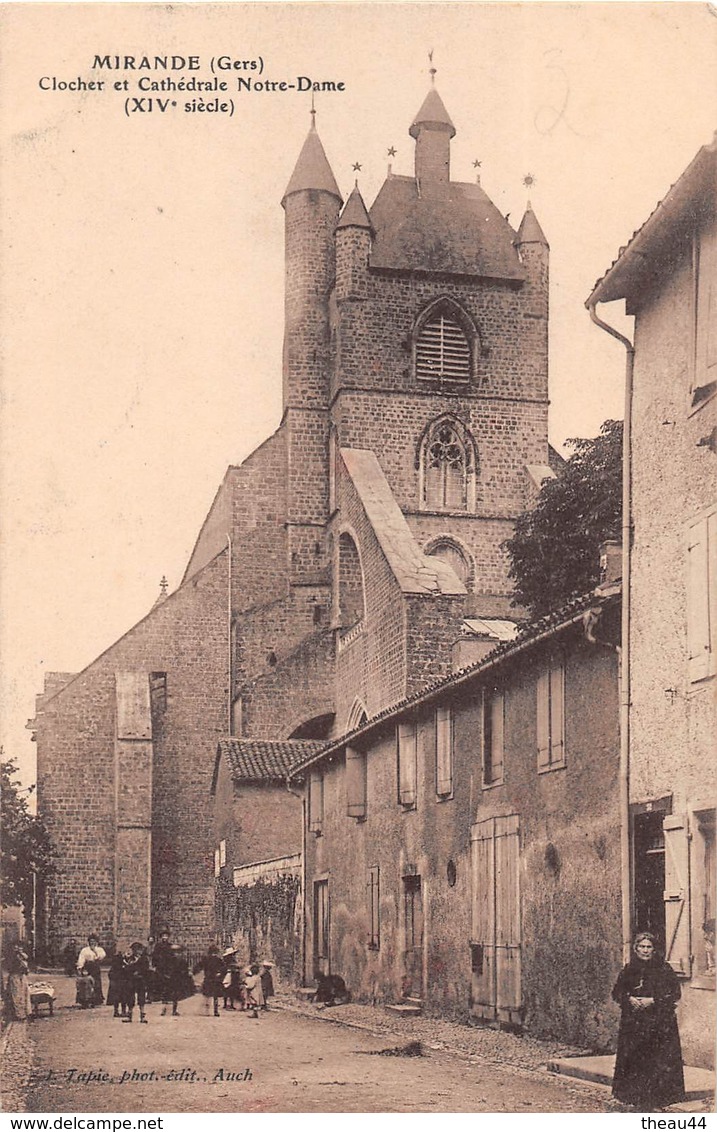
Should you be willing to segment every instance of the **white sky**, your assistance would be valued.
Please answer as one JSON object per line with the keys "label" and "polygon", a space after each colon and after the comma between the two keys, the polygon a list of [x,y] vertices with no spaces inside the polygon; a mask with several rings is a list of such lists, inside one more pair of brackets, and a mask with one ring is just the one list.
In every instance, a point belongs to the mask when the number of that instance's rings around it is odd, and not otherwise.
{"label": "white sky", "polygon": [[210,5],[5,5],[2,19],[3,308],[2,567],[2,740],[31,778],[34,749],[24,728],[46,671],[79,671],[150,609],[164,573],[174,589],[227,464],[240,462],[280,422],[283,316],[283,213],[279,203],[309,126],[309,96],[295,92],[236,94],[234,116],[184,113],[185,93],[172,112],[125,116],[120,93],[42,92],[38,79],[121,78],[90,70],[94,54],[192,54],[203,59],[198,77],[209,78],[211,57],[264,58],[264,79],[301,76],[345,82],[346,92],[317,95],[319,133],[344,197],[353,185],[352,163],[363,163],[358,182],[369,206],[385,176],[388,146],[395,145],[394,173],[412,174],[413,142],[406,132],[429,87],[427,51],[434,49],[438,89],[458,131],[452,145],[452,179],[474,180],[473,159],[480,158],[483,187],[516,227],[529,197],[551,245],[551,440],[594,435],[605,417],[622,417],[623,349],[591,324],[583,304],[594,283],[717,126],[717,9],[698,4],[271,4]]}

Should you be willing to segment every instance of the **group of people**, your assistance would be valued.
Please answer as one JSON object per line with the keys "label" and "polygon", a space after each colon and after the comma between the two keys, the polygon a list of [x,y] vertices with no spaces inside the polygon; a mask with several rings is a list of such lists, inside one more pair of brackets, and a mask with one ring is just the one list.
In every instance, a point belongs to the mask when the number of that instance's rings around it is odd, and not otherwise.
{"label": "group of people", "polygon": [[228,946],[222,955],[217,945],[212,945],[193,969],[194,974],[204,971],[202,991],[207,1003],[212,1002],[214,1016],[219,1017],[219,999],[223,998],[223,1009],[228,1010],[237,1010],[250,1011],[252,1018],[259,1018],[259,1010],[268,1010],[268,999],[274,995],[272,969],[274,964],[267,960],[241,968],[236,949]]}
{"label": "group of people", "polygon": [[[170,928],[164,927],[156,944],[153,938],[146,943],[133,942],[127,951],[117,950],[109,965],[107,1003],[113,1007],[113,1015],[130,1024],[133,1020],[135,1007],[139,1008],[139,1023],[147,1023],[146,1005],[151,1002],[161,1002],[163,1016],[171,1003],[172,1016],[179,1016],[178,1002],[194,993],[194,983],[182,954],[182,946],[171,941]],[[208,1012],[212,1004],[214,1017],[219,1017],[219,999],[223,1000],[223,1009],[249,1011],[254,1018],[259,1018],[259,1010],[268,1010],[268,1000],[274,993],[272,972],[273,964],[267,960],[242,968],[235,948],[229,947],[221,954],[218,946],[212,944],[193,968],[193,974],[204,972],[202,989]],[[101,965],[107,955],[97,936],[92,933],[74,961],[76,977],[76,1002],[83,1009],[104,1003]]]}

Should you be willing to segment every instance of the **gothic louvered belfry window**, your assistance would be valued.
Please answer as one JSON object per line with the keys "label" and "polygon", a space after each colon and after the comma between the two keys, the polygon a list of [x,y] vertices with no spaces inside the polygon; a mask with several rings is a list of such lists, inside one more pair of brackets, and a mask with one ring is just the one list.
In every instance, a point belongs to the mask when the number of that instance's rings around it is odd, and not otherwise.
{"label": "gothic louvered belfry window", "polygon": [[471,352],[469,342],[463,329],[455,319],[445,314],[439,314],[424,324],[416,342],[416,376],[421,379],[448,381],[469,381],[471,368]]}
{"label": "gothic louvered belfry window", "polygon": [[451,423],[443,421],[433,430],[427,439],[424,455],[424,505],[429,509],[465,510],[467,506],[467,494],[469,463],[469,455],[455,427]]}

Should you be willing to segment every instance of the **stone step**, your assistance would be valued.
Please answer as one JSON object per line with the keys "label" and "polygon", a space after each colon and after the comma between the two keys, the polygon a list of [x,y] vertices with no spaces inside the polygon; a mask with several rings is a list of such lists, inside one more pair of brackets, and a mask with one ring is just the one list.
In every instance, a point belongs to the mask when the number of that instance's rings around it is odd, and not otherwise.
{"label": "stone step", "polygon": [[417,1005],[408,1001],[399,1003],[386,1005],[385,1009],[390,1012],[402,1016],[420,1016],[422,1012],[422,1006],[420,1003]]}
{"label": "stone step", "polygon": [[[577,1078],[609,1086],[612,1084],[615,1059],[614,1055],[567,1058],[558,1058],[548,1061],[547,1066],[549,1072]],[[688,1101],[711,1097],[715,1089],[715,1074],[710,1070],[689,1066],[684,1066],[685,1089]]]}

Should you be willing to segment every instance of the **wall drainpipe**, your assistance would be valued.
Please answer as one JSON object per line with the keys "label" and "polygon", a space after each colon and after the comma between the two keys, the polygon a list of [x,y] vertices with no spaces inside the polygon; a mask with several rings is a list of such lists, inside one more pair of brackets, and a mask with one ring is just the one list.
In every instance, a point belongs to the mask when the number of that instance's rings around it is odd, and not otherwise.
{"label": "wall drainpipe", "polygon": [[307,981],[306,960],[306,937],[307,933],[306,926],[307,898],[306,886],[307,872],[306,855],[307,841],[306,798],[305,793],[300,793],[291,788],[291,774],[286,779],[286,790],[301,801],[302,838],[301,843],[301,883],[302,887],[301,900],[301,920],[300,957],[301,983],[302,987],[308,985]]}
{"label": "wall drainpipe", "polygon": [[625,336],[599,318],[596,312],[597,299],[587,303],[591,321],[622,343],[626,350],[626,367],[622,467],[622,588],[621,645],[618,651],[619,673],[619,729],[620,737],[619,782],[621,893],[623,963],[627,963],[631,955],[632,923],[632,869],[630,831],[630,646],[631,552],[632,530],[631,497],[631,426],[634,359],[634,346]]}

